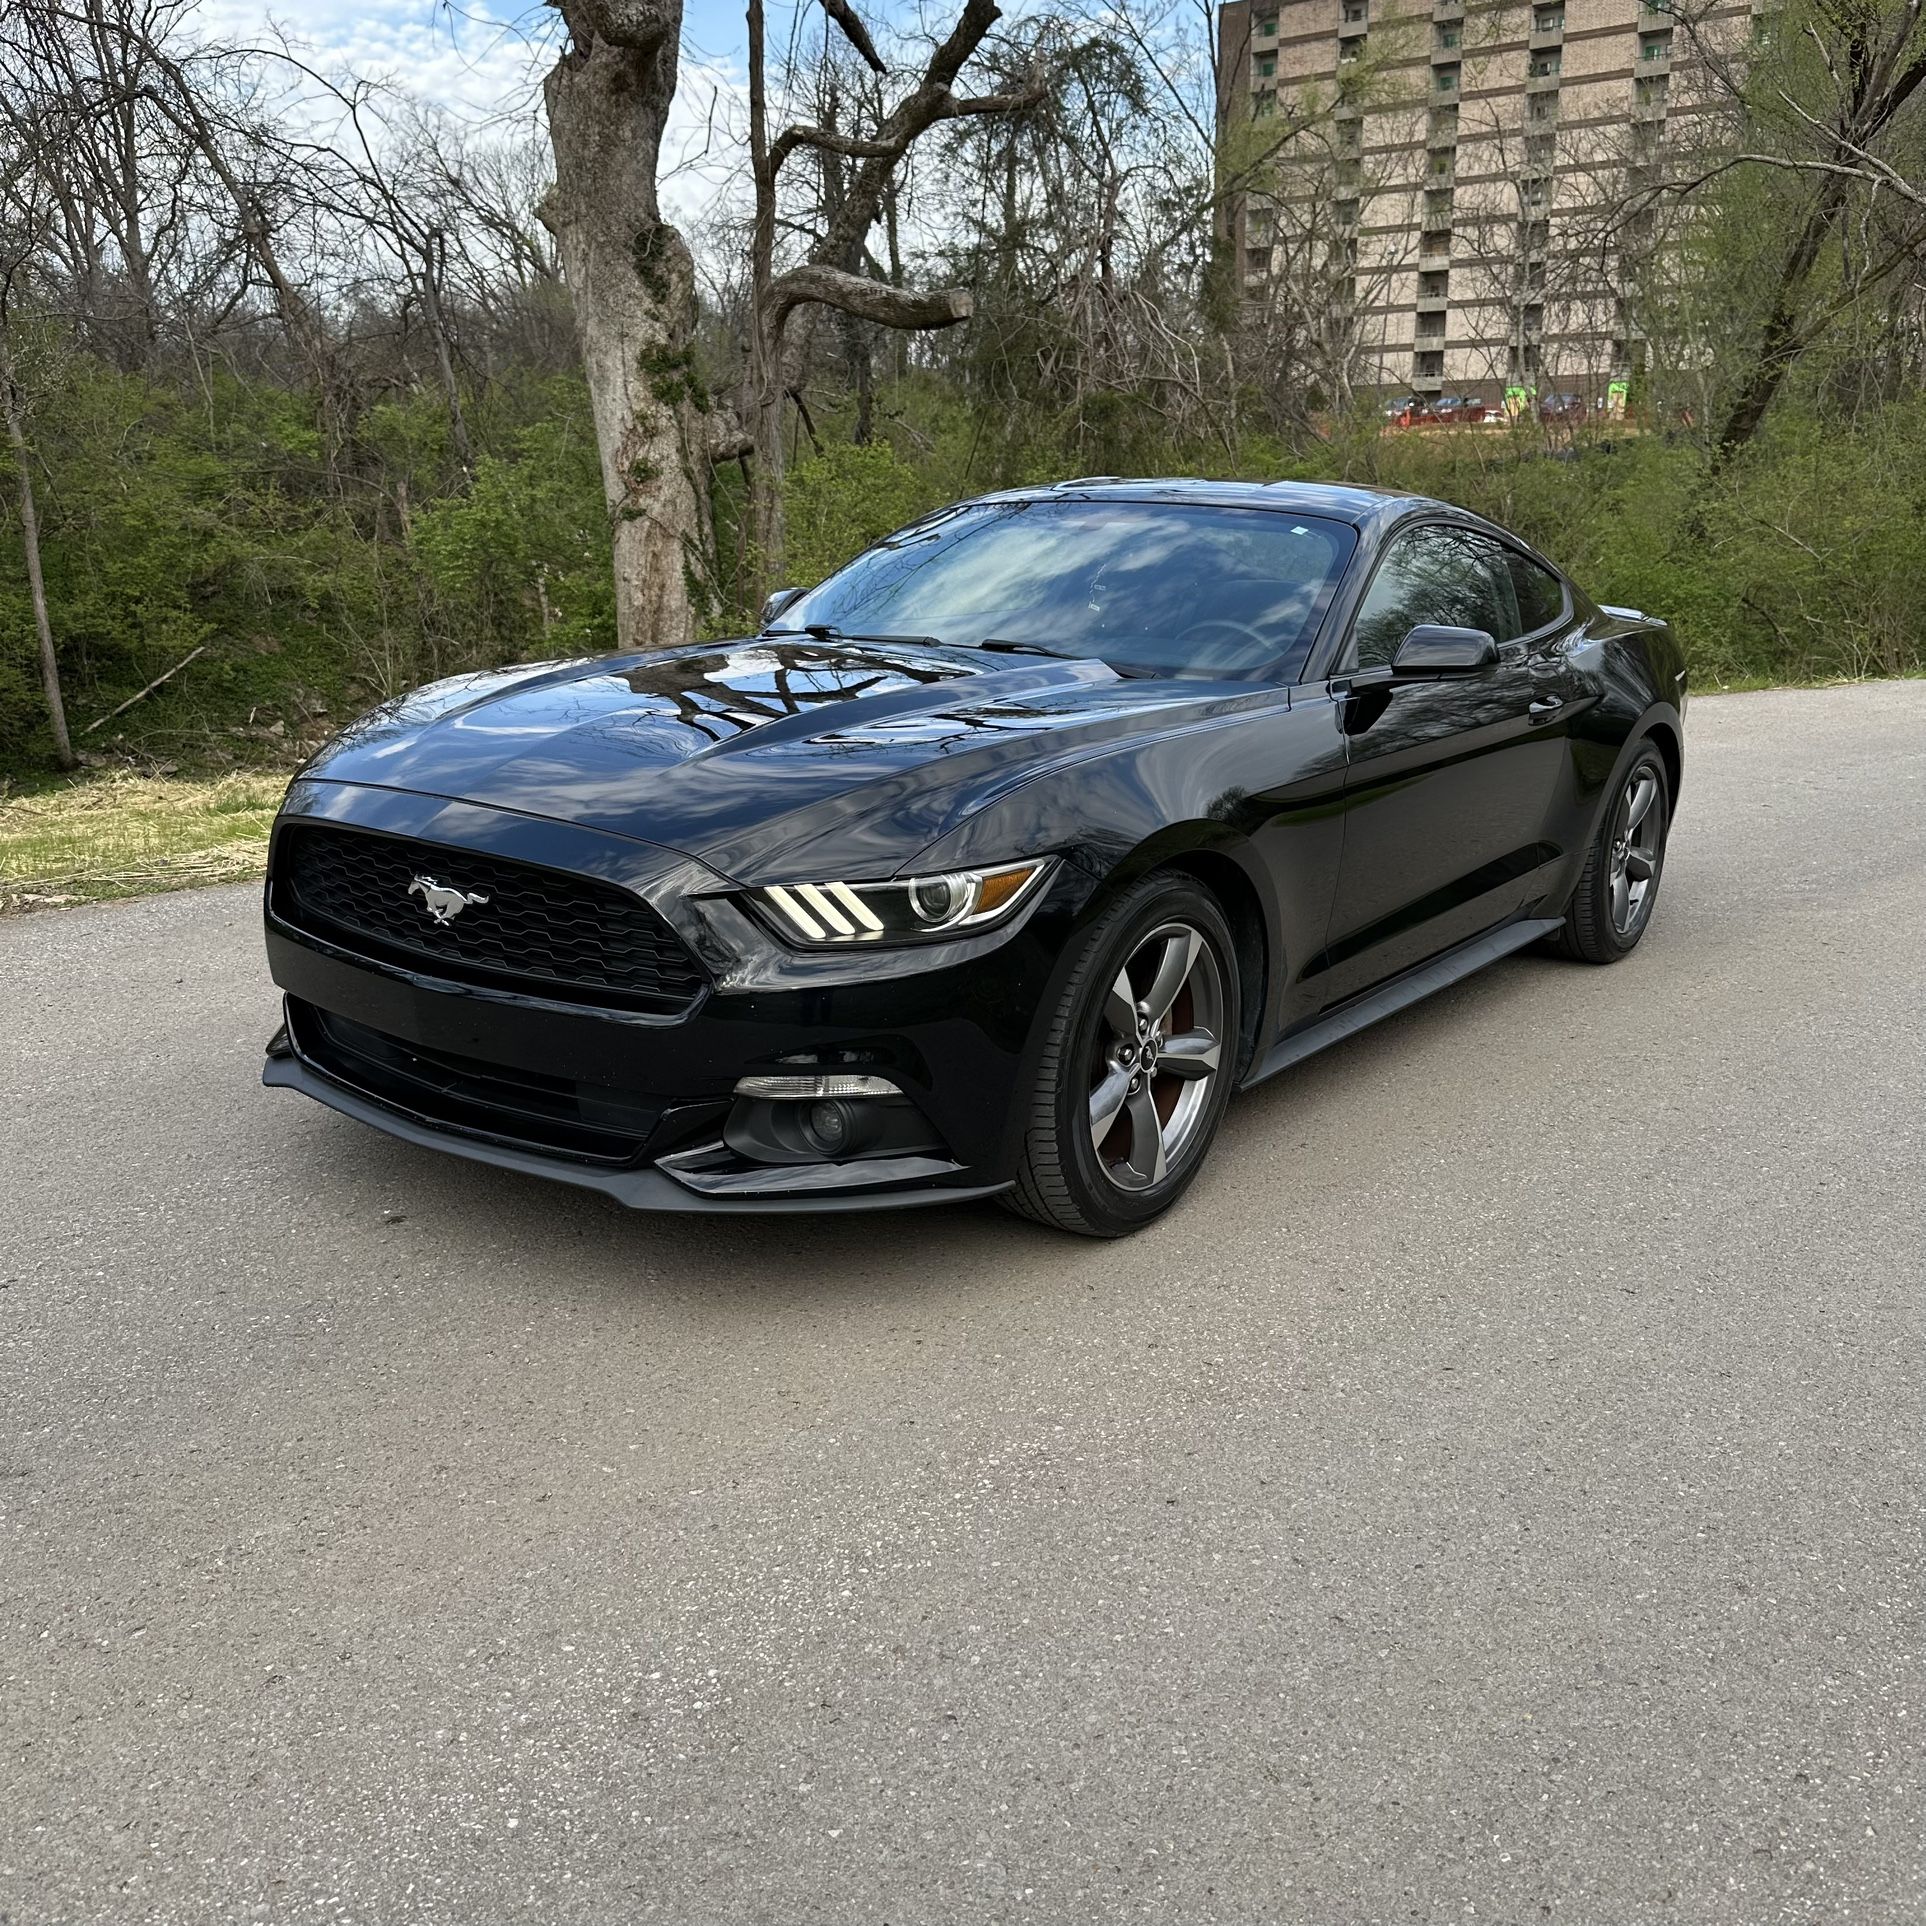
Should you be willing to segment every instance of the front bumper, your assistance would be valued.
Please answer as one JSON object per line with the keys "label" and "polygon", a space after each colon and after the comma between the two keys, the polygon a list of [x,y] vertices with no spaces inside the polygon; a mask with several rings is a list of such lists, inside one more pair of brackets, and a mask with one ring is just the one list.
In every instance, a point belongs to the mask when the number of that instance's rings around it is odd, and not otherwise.
{"label": "front bumper", "polygon": [[[981,1197],[1010,1186],[1020,1143],[1019,1094],[1030,1089],[1037,1022],[1087,886],[1069,864],[1040,901],[1006,930],[924,949],[831,956],[787,950],[728,899],[728,885],[688,857],[618,837],[429,797],[348,785],[299,783],[282,820],[306,817],[598,876],[641,892],[702,961],[713,981],[688,1010],[670,1017],[443,979],[341,946],[277,913],[273,851],[265,905],[270,972],[287,997],[287,1020],[271,1043],[263,1077],[406,1140],[601,1191],[635,1208],[724,1211],[864,1209]],[[736,1153],[722,1140],[740,1077],[810,1068],[879,1074],[901,1091],[927,1127],[918,1153],[776,1164]]]}

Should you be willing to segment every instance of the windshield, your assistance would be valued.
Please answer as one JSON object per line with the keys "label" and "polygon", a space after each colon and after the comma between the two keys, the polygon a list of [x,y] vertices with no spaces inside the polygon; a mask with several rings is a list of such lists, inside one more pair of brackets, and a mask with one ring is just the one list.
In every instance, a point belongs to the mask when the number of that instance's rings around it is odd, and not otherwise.
{"label": "windshield", "polygon": [[1161,503],[1041,499],[970,504],[930,516],[879,543],[780,614],[775,632],[812,629],[852,636],[919,637],[952,646],[1013,645],[1021,649],[1102,660],[1124,672],[1213,677],[1247,675],[1267,669],[1312,635],[1351,554],[1355,533],[1341,523],[1274,510]]}

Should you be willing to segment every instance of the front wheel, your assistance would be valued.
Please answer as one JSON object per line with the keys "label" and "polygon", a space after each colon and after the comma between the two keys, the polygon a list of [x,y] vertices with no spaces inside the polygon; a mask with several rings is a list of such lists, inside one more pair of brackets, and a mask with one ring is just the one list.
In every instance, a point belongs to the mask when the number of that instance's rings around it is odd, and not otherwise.
{"label": "front wheel", "polygon": [[1087,935],[1046,1035],[1015,1189],[1005,1201],[1022,1215],[1085,1236],[1118,1237],[1140,1228],[1170,1207],[1193,1179],[1222,1119],[1236,1066],[1240,990],[1234,945],[1220,906],[1203,888],[1187,877],[1163,873],[1143,880],[1108,909]]}
{"label": "front wheel", "polygon": [[1617,961],[1636,946],[1650,922],[1663,869],[1669,825],[1669,785],[1664,761],[1657,749],[1648,743],[1640,750],[1625,773],[1611,807],[1603,815],[1567,911],[1564,929],[1549,941],[1557,952],[1600,965]]}

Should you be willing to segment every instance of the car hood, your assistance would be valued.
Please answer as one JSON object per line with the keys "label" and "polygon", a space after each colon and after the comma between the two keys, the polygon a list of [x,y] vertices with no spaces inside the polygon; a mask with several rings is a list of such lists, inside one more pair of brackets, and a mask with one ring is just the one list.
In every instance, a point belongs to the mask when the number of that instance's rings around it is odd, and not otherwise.
{"label": "car hood", "polygon": [[1122,677],[1101,662],[1010,656],[932,646],[767,638],[459,676],[382,705],[339,735],[306,766],[306,777],[425,793],[590,826],[683,851],[735,881],[781,880],[829,865],[845,876],[887,875],[992,799],[1053,761],[1282,695],[1250,684]]}

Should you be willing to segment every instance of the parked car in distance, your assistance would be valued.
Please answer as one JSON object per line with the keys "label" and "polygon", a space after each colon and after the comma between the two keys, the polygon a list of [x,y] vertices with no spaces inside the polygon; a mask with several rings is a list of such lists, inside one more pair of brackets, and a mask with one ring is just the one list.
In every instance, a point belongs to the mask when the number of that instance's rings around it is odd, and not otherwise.
{"label": "parked car in distance", "polygon": [[1586,420],[1589,410],[1585,396],[1573,393],[1555,393],[1543,397],[1538,404],[1540,421],[1577,423]]}
{"label": "parked car in distance", "polygon": [[1434,418],[1442,424],[1478,424],[1486,420],[1487,408],[1484,402],[1472,396],[1440,395],[1434,406]]}
{"label": "parked car in distance", "polygon": [[1404,428],[1431,422],[1436,419],[1436,410],[1429,398],[1412,395],[1394,399],[1383,408],[1384,419],[1392,425]]}
{"label": "parked car in distance", "polygon": [[1650,925],[1681,780],[1687,670],[1664,621],[1600,604],[1515,536],[1447,503],[1354,487],[1099,478],[1001,493],[938,510],[875,545],[815,589],[771,597],[757,636],[461,675],[385,703],[335,737],[296,776],[272,833],[264,905],[268,962],[286,1001],[263,1076],[413,1143],[593,1188],[636,1207],[720,1211],[863,1209],[996,1195],[1045,1225],[1115,1237],[1157,1218],[1193,1181],[1233,1095],[1528,943],[1601,965],[1628,955]]}

